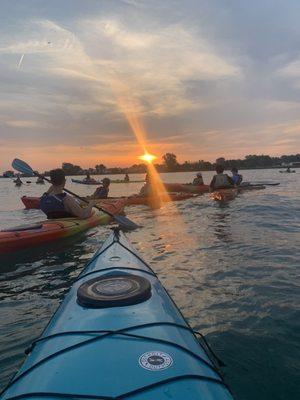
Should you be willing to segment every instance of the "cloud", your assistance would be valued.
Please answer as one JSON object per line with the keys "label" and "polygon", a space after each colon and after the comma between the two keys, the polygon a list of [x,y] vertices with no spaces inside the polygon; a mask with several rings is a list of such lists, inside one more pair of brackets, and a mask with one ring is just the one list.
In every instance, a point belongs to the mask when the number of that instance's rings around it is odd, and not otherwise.
{"label": "cloud", "polygon": [[37,128],[44,127],[46,126],[42,124],[35,120],[8,120],[10,121],[5,121],[5,124],[8,126],[19,128]]}
{"label": "cloud", "polygon": [[[53,75],[74,80],[78,86],[78,81],[90,82],[94,84],[94,93],[98,89],[101,97],[112,95],[109,85],[111,81],[126,81],[130,94],[142,104],[144,114],[170,115],[179,113],[196,105],[186,95],[184,84],[189,80],[216,80],[226,78],[240,78],[240,71],[237,66],[217,55],[205,40],[201,40],[185,27],[180,24],[162,27],[153,33],[146,33],[135,31],[113,19],[95,19],[78,21],[78,27],[85,28],[82,37],[61,26],[49,20],[34,21],[31,25],[32,31],[27,32],[28,40],[8,44],[0,49],[0,53],[24,54],[26,68],[48,76]],[[42,38],[32,40],[32,36]]]}
{"label": "cloud", "polygon": [[277,70],[275,76],[277,76],[281,78],[287,79],[292,83],[294,88],[299,89],[300,87],[300,58],[293,61],[287,63],[282,67]]}
{"label": "cloud", "polygon": [[[279,15],[277,5],[273,10],[257,0],[246,5],[236,4],[220,8],[218,4],[204,0],[182,2],[125,0],[110,2],[88,2],[82,6],[80,2],[73,6],[53,0],[42,7],[29,5],[26,10],[13,0],[5,18],[1,19],[0,70],[0,139],[7,148],[31,149],[28,143],[42,149],[51,148],[54,154],[48,160],[63,156],[63,151],[56,152],[55,147],[64,146],[79,157],[80,147],[84,145],[92,153],[101,143],[115,164],[122,158],[119,149],[127,149],[127,143],[135,140],[123,113],[138,117],[147,133],[149,143],[159,152],[168,149],[178,152],[178,158],[215,158],[218,152],[238,157],[245,152],[277,151],[281,149],[292,152],[297,146],[297,121],[299,117],[299,104],[300,60],[298,56],[298,22],[295,17],[297,6],[286,7]],[[268,36],[263,34],[267,22]],[[126,150],[128,159],[133,152]],[[260,11],[258,19],[257,5]]]}

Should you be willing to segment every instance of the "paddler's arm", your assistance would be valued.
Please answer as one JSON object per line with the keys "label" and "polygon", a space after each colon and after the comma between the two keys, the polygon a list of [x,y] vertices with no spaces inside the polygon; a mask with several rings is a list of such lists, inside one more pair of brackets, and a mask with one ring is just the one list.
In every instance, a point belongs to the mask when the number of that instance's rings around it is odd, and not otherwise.
{"label": "paddler's arm", "polygon": [[95,201],[93,200],[89,201],[89,202],[87,206],[88,207],[82,208],[74,198],[68,195],[67,195],[64,200],[64,204],[68,212],[69,212],[73,215],[81,219],[85,219],[90,217],[92,210],[93,206],[95,205]]}
{"label": "paddler's arm", "polygon": [[228,180],[231,185],[235,186],[235,183],[233,179],[228,175],[227,176]]}
{"label": "paddler's arm", "polygon": [[51,193],[53,189],[53,185],[51,185],[45,193],[50,194]]}

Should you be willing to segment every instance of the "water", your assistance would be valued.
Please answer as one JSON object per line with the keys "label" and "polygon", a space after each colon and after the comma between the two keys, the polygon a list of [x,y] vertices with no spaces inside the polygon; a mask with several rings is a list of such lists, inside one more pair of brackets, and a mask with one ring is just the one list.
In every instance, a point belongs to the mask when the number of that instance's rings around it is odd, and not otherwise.
{"label": "water", "polygon": [[[226,380],[238,400],[276,400],[300,398],[300,306],[299,286],[300,232],[300,170],[295,174],[280,174],[274,170],[243,171],[244,180],[279,181],[281,185],[263,190],[244,193],[234,200],[224,205],[213,203],[207,194],[178,204],[165,204],[161,209],[153,211],[141,206],[128,208],[127,215],[137,223],[143,225],[142,229],[128,234],[130,240],[154,269],[191,325],[205,334],[215,350],[226,364],[224,371]],[[61,244],[1,260],[0,265],[0,388],[4,386],[20,366],[24,358],[24,350],[42,331],[85,263],[108,235],[110,227],[101,227],[90,230],[88,234]],[[1,179],[0,184],[0,204],[1,228],[41,220],[43,214],[37,210],[23,211],[19,197],[23,195],[39,195],[44,188],[36,184],[15,188],[11,180]],[[114,184],[111,188],[111,196],[125,195],[137,192],[142,184]],[[169,182],[186,182],[192,180],[192,173],[162,174],[163,180]],[[69,188],[81,194],[91,193],[94,188],[68,183]],[[206,183],[210,179],[212,172],[203,173]]]}

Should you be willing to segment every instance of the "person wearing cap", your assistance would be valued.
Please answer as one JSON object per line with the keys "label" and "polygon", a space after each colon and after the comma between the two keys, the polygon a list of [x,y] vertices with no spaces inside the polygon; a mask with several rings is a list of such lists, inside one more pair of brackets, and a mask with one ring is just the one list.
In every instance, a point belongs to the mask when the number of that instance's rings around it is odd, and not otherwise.
{"label": "person wearing cap", "polygon": [[63,191],[65,186],[66,180],[64,171],[61,169],[50,170],[50,179],[52,184],[46,193],[44,193],[40,200],[40,207],[42,211],[46,214],[48,219],[67,218],[73,217],[77,217],[81,219],[86,219],[90,217],[92,213],[92,209],[95,203],[94,201],[90,201],[85,208],[81,207],[74,197],[69,195]]}
{"label": "person wearing cap", "polygon": [[93,193],[92,198],[97,199],[105,199],[107,198],[109,193],[110,179],[108,178],[104,178],[102,181],[102,185],[96,188],[95,192]]}
{"label": "person wearing cap", "polygon": [[195,185],[204,185],[202,174],[200,173],[201,172],[197,173],[196,179],[195,177],[192,184]]}
{"label": "person wearing cap", "polygon": [[242,175],[238,173],[238,169],[235,167],[234,166],[231,170],[232,174],[232,177],[231,177],[233,181],[234,185],[239,186],[241,183],[243,179],[243,176]]}

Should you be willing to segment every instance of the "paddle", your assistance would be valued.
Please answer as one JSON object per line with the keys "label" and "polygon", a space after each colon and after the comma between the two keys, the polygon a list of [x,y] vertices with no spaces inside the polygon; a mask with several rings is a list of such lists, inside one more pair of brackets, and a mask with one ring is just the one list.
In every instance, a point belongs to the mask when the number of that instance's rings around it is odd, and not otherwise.
{"label": "paddle", "polygon": [[[100,207],[96,206],[94,206],[94,207],[103,212],[107,214],[111,217],[120,225],[124,228],[128,230],[133,230],[138,228],[139,226],[129,219],[127,217],[119,215],[114,215],[108,211]],[[34,171],[33,170],[27,163],[19,159],[14,159],[12,163],[12,167],[16,170],[27,175],[32,176],[36,176],[41,177],[48,182],[51,183],[51,181],[43,176],[41,176],[38,172]],[[69,190],[65,188],[63,190],[67,193],[72,195],[77,198],[86,203],[90,202]]]}
{"label": "paddle", "polygon": [[255,186],[261,186],[259,185],[266,186],[276,186],[280,185],[280,183],[264,182],[258,181],[260,182],[242,182],[242,186],[244,183],[244,185]]}

